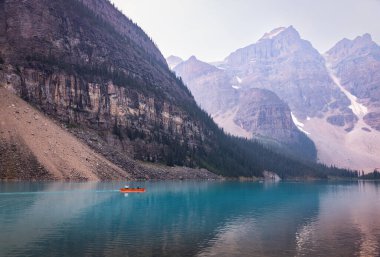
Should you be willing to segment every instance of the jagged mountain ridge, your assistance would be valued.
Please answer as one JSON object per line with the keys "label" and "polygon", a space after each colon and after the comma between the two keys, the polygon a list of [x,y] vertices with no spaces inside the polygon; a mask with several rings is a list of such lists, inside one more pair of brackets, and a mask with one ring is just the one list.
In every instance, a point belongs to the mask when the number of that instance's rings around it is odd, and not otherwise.
{"label": "jagged mountain ridge", "polygon": [[354,40],[344,39],[339,42],[326,53],[326,58],[331,64],[333,69],[341,80],[341,85],[359,99],[359,101],[370,109],[364,118],[366,123],[374,129],[380,130],[380,46],[374,42],[369,34],[363,34],[365,35],[355,38]]}
{"label": "jagged mountain ridge", "polygon": [[185,82],[189,87],[197,102],[201,107],[205,109],[224,130],[230,134],[257,140],[265,144],[298,157],[314,160],[316,159],[316,150],[311,141],[301,132],[297,128],[292,120],[291,112],[287,104],[280,100],[275,94],[268,90],[245,86],[240,77],[233,73],[229,69],[219,68],[199,60],[194,56],[179,64],[173,69]]}
{"label": "jagged mountain ridge", "polygon": [[[328,52],[326,59],[309,42],[302,39],[297,31],[292,26],[287,28],[279,28],[267,33],[256,43],[240,49],[231,54],[223,61],[215,63],[216,67],[229,76],[227,84],[244,95],[249,88],[257,88],[268,89],[274,92],[291,107],[293,119],[299,129],[309,135],[317,145],[319,161],[343,167],[371,170],[380,164],[377,157],[380,152],[377,146],[380,138],[367,124],[373,127],[380,121],[377,112],[377,93],[380,88],[377,83],[377,66],[378,46],[366,35],[353,41],[344,40],[333,49]],[[230,128],[242,137],[246,135],[231,117],[235,115],[236,110],[232,108],[221,115],[212,115],[219,125],[225,128]],[[374,99],[362,98],[356,94],[355,90],[361,90],[367,94],[372,94]],[[201,89],[203,84],[193,78],[189,83],[190,89],[196,84]],[[214,93],[202,92],[206,95],[218,95]],[[351,81],[349,75],[356,78]],[[356,88],[351,92],[350,86]],[[365,113],[368,107],[370,113]],[[341,77],[346,72],[346,77]],[[354,66],[358,63],[359,67]]]}
{"label": "jagged mountain ridge", "polygon": [[[169,69],[158,50],[145,34],[126,18],[118,19],[121,14],[106,0],[87,0],[49,1],[45,0],[15,1],[6,0],[0,3],[0,27],[4,33],[0,41],[1,62],[0,83],[49,115],[77,131],[89,145],[109,159],[121,166],[128,162],[123,156],[145,161],[164,163],[171,165],[183,165],[207,168],[211,171],[228,176],[261,176],[264,169],[278,172],[282,177],[293,176],[325,176],[324,168],[298,162],[269,151],[260,145],[224,135],[206,113],[198,108],[191,94],[181,81]],[[90,133],[95,133],[101,139],[94,141],[85,137]]]}
{"label": "jagged mountain ridge", "polygon": [[329,112],[331,116],[339,114],[344,116],[344,126],[349,129],[353,126],[354,119],[354,115],[348,107],[349,103],[348,99],[336,87],[326,71],[323,57],[312,46],[310,42],[302,39],[297,31],[291,25],[290,27],[277,29],[265,35],[256,43],[236,51],[228,56],[224,61],[223,67],[241,79],[241,87],[253,87],[269,89],[274,92],[282,99],[288,103],[295,116],[300,119],[305,119],[308,117],[315,117]]}

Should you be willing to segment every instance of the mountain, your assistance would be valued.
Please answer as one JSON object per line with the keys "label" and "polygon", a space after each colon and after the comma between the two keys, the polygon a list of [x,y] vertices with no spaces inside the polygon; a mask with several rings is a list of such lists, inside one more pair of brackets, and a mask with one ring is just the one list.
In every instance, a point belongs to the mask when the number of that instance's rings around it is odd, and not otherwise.
{"label": "mountain", "polygon": [[336,123],[337,116],[342,121],[341,125],[345,126],[348,130],[352,128],[355,118],[351,110],[348,108],[349,102],[345,96],[334,84],[326,70],[324,58],[312,46],[309,42],[302,39],[297,31],[291,26],[287,28],[278,28],[269,33],[265,34],[258,42],[238,50],[228,56],[224,61],[223,67],[228,70],[231,74],[240,78],[242,88],[263,88],[268,89],[274,92],[289,105],[295,116],[299,119],[305,119],[308,117],[315,117],[328,114],[330,123]]}
{"label": "mountain", "polygon": [[214,66],[199,60],[194,56],[176,66],[173,70],[182,78],[189,88],[198,104],[205,110],[212,115],[222,110],[227,110],[233,107],[237,99],[237,92],[231,86],[229,76],[224,71],[219,69]]}
{"label": "mountain", "polygon": [[283,101],[273,92],[265,89],[252,88],[243,91],[245,93],[240,95],[239,104],[233,120],[235,124],[251,134],[252,138],[281,151],[283,153],[289,153],[299,158],[301,157],[305,159],[312,160],[316,160],[316,150],[314,144],[303,132],[298,129],[293,120],[293,115],[288,105]]}
{"label": "mountain", "polygon": [[[212,73],[193,73],[194,68],[185,71],[178,67],[186,65],[186,61],[174,68],[175,72],[182,77],[193,93],[198,103],[211,114],[215,121],[228,132],[244,137],[254,137],[261,139],[257,136],[258,126],[249,126],[245,124],[255,124],[257,111],[248,112],[249,108],[256,110],[257,101],[245,102],[244,97],[250,95],[249,90],[262,89],[271,91],[291,109],[287,112],[283,111],[271,116],[272,122],[271,127],[264,129],[270,131],[277,128],[282,133],[267,133],[271,139],[284,144],[288,143],[279,134],[285,135],[287,131],[283,126],[274,126],[291,117],[295,125],[315,143],[318,153],[318,161],[342,167],[360,169],[371,171],[376,167],[380,166],[379,155],[380,136],[375,130],[379,120],[378,109],[378,64],[378,47],[367,34],[352,41],[344,40],[323,56],[307,41],[302,39],[293,26],[278,28],[266,34],[255,43],[237,50],[223,60],[212,65],[217,69]],[[268,110],[271,102],[262,95],[257,95],[263,102],[268,101]],[[301,149],[306,146],[296,141],[292,141]],[[209,81],[213,81],[214,85],[210,88]],[[239,109],[245,110],[244,115]],[[218,103],[222,103],[223,109]]]}
{"label": "mountain", "polygon": [[[157,165],[182,166],[205,168],[212,172],[226,176],[261,176],[264,170],[276,171],[281,177],[300,176],[327,177],[327,168],[310,163],[299,162],[271,151],[257,143],[225,135],[205,112],[198,107],[191,93],[177,76],[170,71],[164,58],[154,43],[141,29],[106,0],[64,0],[55,1],[41,0],[19,1],[4,0],[0,2],[0,28],[1,32],[0,45],[0,85],[13,92],[67,129],[93,150],[120,168],[132,173],[140,168],[136,165],[142,162],[158,173],[166,173]],[[149,174],[131,174],[138,178],[150,178]]]}
{"label": "mountain", "polygon": [[[175,73],[180,76],[188,86],[198,104],[212,116],[219,126],[220,126],[227,132],[234,135],[257,140],[276,149],[280,148],[282,152],[286,152],[293,155],[304,158],[314,160],[316,159],[316,150],[311,141],[301,132],[297,128],[292,119],[291,112],[287,104],[282,101],[276,94],[268,90],[269,88],[265,90],[260,90],[257,88],[265,88],[253,81],[249,81],[249,76],[253,75],[248,73],[250,62],[246,50],[242,49],[229,56],[226,61],[216,67],[196,59],[196,57],[192,57],[188,60],[183,62],[174,68]],[[268,33],[264,38],[270,37]],[[304,111],[304,106],[299,109]],[[275,59],[271,62],[277,63]],[[259,76],[265,77],[261,73]]]}
{"label": "mountain", "polygon": [[340,78],[342,86],[358,99],[359,102],[367,107],[364,119],[366,123],[374,129],[380,131],[380,50],[380,46],[374,42],[369,34],[365,34],[352,40],[344,39],[339,42],[331,49],[326,53],[326,57],[335,73]]}
{"label": "mountain", "polygon": [[126,179],[131,178],[131,174],[121,169],[85,145],[64,129],[50,120],[37,110],[4,88],[0,88],[0,106],[2,111],[0,113],[0,147],[1,151],[0,160],[0,179],[10,179],[14,178],[27,179],[71,179],[90,180],[113,179]]}
{"label": "mountain", "polygon": [[173,69],[174,68],[179,64],[183,62],[183,61],[184,60],[179,57],[171,55],[172,56],[167,57],[166,60],[168,64],[170,69]]}

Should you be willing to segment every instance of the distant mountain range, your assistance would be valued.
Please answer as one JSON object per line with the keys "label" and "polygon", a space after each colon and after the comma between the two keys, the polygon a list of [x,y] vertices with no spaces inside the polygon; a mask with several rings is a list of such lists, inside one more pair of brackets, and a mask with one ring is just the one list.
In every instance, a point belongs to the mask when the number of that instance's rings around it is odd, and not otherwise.
{"label": "distant mountain range", "polygon": [[197,60],[194,56],[185,61],[179,62],[180,58],[172,56],[170,62],[177,75],[181,76],[193,94],[199,105],[207,111],[222,128],[232,134],[257,140],[305,158],[312,158],[315,153],[311,139],[317,147],[318,160],[328,164],[357,169],[370,170],[380,166],[380,102],[380,47],[366,34],[353,40],[343,39],[325,54],[321,54],[307,41],[301,38],[296,29],[291,26],[276,29],[266,34],[255,43],[237,50],[216,64],[210,64]]}

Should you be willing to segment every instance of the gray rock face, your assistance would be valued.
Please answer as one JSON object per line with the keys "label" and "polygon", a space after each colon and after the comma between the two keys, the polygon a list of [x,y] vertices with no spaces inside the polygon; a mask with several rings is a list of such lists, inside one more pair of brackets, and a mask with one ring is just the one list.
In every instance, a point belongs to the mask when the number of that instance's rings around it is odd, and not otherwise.
{"label": "gray rock face", "polygon": [[378,117],[380,116],[380,47],[374,42],[368,33],[353,40],[344,39],[339,42],[331,49],[327,53],[327,57],[337,75],[341,80],[342,86],[359,99],[359,101],[369,107],[369,112],[364,118],[365,122],[373,128],[380,130],[380,125]]}
{"label": "gray rock face", "polygon": [[[126,156],[131,156],[140,160],[165,162],[171,150],[171,144],[191,149],[200,144],[208,128],[202,124],[201,120],[187,111],[190,107],[196,110],[195,101],[191,95],[170,71],[165,60],[155,45],[140,28],[105,0],[67,0],[51,1],[47,0],[13,1],[0,1],[0,29],[1,33],[0,44],[0,56],[4,63],[0,63],[0,83],[13,88],[16,93],[48,114],[62,122],[88,130],[99,131],[110,145]],[[190,164],[190,158],[186,158],[187,151],[183,151],[183,164]]]}
{"label": "gray rock face", "polygon": [[337,112],[352,115],[352,112],[348,109],[349,101],[341,91],[335,86],[328,73],[325,66],[325,60],[309,42],[301,39],[299,33],[292,27],[280,28],[266,34],[256,43],[236,51],[225,59],[223,66],[229,73],[239,77],[242,81],[241,86],[245,88],[261,88],[268,89],[274,92],[289,105],[291,109],[297,117],[303,120],[307,117],[323,116],[328,112]]}
{"label": "gray rock face", "polygon": [[246,90],[240,97],[239,107],[234,119],[235,123],[239,126],[252,133],[255,138],[261,138],[269,140],[276,140],[288,143],[294,142],[294,139],[298,133],[298,130],[292,120],[290,108],[274,93],[268,90],[251,88],[253,89]]}
{"label": "gray rock face", "polygon": [[305,156],[303,151],[298,151],[303,147],[308,148],[310,154],[305,158],[314,159],[316,154],[312,142],[301,132],[297,128],[292,120],[291,113],[289,106],[284,102],[274,93],[268,90],[248,87],[241,88],[241,81],[239,77],[231,75],[225,70],[203,62],[192,57],[188,60],[183,62],[174,68],[175,73],[182,77],[194,96],[198,104],[213,116],[224,117],[216,119],[217,123],[229,133],[239,136],[252,138],[268,145],[283,149],[286,145],[287,150],[284,152],[290,152],[299,156]]}

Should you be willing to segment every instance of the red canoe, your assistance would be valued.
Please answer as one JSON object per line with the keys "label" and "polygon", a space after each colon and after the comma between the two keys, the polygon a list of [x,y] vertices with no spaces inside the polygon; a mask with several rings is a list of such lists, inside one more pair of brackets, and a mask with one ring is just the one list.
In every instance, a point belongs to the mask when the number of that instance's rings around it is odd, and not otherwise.
{"label": "red canoe", "polygon": [[123,193],[141,193],[145,192],[145,188],[120,188],[120,192]]}

